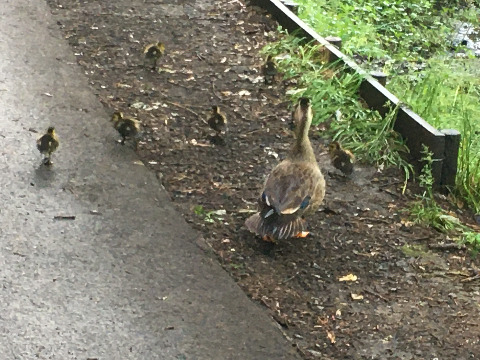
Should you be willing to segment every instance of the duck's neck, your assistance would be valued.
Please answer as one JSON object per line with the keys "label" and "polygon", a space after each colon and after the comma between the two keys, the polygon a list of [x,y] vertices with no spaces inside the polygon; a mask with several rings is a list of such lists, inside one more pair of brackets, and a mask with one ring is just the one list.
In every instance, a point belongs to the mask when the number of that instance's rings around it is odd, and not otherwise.
{"label": "duck's neck", "polygon": [[306,116],[298,125],[297,137],[294,145],[289,156],[292,159],[299,160],[311,161],[316,162],[314,152],[310,142],[308,134],[311,123],[311,119]]}

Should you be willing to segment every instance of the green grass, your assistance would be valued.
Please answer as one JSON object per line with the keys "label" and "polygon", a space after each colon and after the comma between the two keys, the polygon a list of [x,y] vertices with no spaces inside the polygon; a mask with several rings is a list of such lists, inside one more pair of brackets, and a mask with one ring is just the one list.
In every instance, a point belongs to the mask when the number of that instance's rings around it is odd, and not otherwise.
{"label": "green grass", "polygon": [[477,22],[477,13],[474,7],[454,7],[451,0],[448,7],[435,6],[441,2],[434,0],[418,0],[414,1],[396,0],[298,0],[299,5],[299,17],[308,23],[322,36],[334,35],[342,38],[344,52],[351,55],[359,55],[371,60],[382,58],[387,61],[416,61],[420,58],[428,58],[439,52],[446,50],[448,46],[447,40],[451,35],[455,20],[467,21],[472,23]]}
{"label": "green grass", "polygon": [[435,201],[433,186],[434,181],[432,173],[432,167],[433,159],[432,154],[424,144],[423,151],[423,161],[425,164],[418,178],[420,187],[424,190],[422,194],[417,195],[417,200],[412,202],[408,210],[411,220],[415,223],[430,226],[440,232],[449,234],[453,238],[457,238],[462,243],[467,244],[475,256],[480,250],[480,234],[474,231],[469,227],[461,223],[459,219],[446,211]]}
{"label": "green grass", "polygon": [[480,123],[475,119],[480,119],[480,108],[479,104],[480,92],[480,81],[478,77],[473,77],[471,72],[472,60],[456,60],[435,58],[428,61],[428,67],[423,72],[406,76],[399,76],[392,78],[389,88],[399,97],[409,104],[412,109],[434,126],[438,128],[451,128],[459,130],[462,135],[457,176],[457,186],[454,192],[459,196],[476,212],[480,212],[480,144],[478,140],[478,134],[480,134]]}

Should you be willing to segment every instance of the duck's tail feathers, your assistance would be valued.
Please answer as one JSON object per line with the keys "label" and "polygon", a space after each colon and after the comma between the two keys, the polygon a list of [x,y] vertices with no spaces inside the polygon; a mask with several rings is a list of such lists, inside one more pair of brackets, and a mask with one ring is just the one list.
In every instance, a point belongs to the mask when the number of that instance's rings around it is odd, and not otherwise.
{"label": "duck's tail feathers", "polygon": [[260,213],[256,213],[248,218],[245,222],[246,228],[251,232],[261,237],[266,237],[278,240],[286,239],[297,236],[302,232],[306,231],[306,221],[300,217],[288,216],[278,216],[276,213],[270,216],[262,217]]}

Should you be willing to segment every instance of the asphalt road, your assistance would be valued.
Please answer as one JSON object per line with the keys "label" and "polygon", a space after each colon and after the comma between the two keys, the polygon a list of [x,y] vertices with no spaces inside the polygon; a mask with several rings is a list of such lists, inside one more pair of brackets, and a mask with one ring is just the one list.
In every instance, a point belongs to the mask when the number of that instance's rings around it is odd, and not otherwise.
{"label": "asphalt road", "polygon": [[[117,135],[109,123],[109,116],[95,97],[43,0],[1,0],[0,5],[0,231],[0,359],[143,359],[297,359],[297,355],[264,310],[250,301],[201,244],[197,235],[174,209],[156,177],[143,166],[131,149],[116,143]],[[50,124],[55,126],[61,142],[51,170],[41,165],[41,157],[35,146],[35,140]],[[55,216],[75,216],[75,220],[54,220]]]}

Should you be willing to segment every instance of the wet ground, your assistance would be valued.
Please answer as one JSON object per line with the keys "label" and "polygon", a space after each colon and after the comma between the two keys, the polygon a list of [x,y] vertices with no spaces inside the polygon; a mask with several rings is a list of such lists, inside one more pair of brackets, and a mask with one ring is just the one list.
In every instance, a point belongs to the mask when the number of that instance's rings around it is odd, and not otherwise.
{"label": "wet ground", "polygon": [[[401,178],[395,171],[380,172],[368,166],[359,166],[351,180],[337,176],[331,167],[325,150],[326,140],[316,128],[311,138],[327,181],[326,205],[308,220],[312,236],[302,240],[285,241],[273,246],[254,237],[245,230],[242,223],[254,210],[265,176],[287,152],[292,139],[286,125],[290,116],[289,104],[285,96],[286,86],[281,81],[266,87],[260,74],[262,46],[276,38],[276,25],[267,16],[239,1],[99,1],[47,0],[56,20],[100,102],[111,112],[120,110],[141,120],[144,126],[144,133],[137,152],[143,162],[155,173],[188,223],[200,231],[220,262],[248,295],[265,309],[280,326],[285,336],[305,359],[476,359],[480,353],[480,280],[478,276],[478,263],[465,249],[436,249],[437,245],[448,240],[442,235],[427,229],[411,226],[402,210],[411,197],[400,194]],[[212,145],[212,133],[205,122],[210,106],[215,104],[223,108],[229,120],[229,133],[224,145]],[[165,42],[166,50],[158,72],[143,68],[143,46],[156,41]]]}
{"label": "wet ground", "polygon": [[[221,267],[195,231],[173,207],[168,195],[153,172],[146,168],[132,149],[115,143],[116,131],[104,121],[109,115],[95,96],[51,14],[46,2],[25,0],[0,1],[0,202],[0,302],[2,306],[0,317],[0,359],[103,360],[173,359],[242,359],[259,360],[300,358],[297,353],[279,331],[278,326],[258,304],[252,302]],[[52,124],[61,138],[59,149],[53,156],[53,166],[44,166],[35,145],[36,139]]]}

